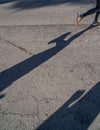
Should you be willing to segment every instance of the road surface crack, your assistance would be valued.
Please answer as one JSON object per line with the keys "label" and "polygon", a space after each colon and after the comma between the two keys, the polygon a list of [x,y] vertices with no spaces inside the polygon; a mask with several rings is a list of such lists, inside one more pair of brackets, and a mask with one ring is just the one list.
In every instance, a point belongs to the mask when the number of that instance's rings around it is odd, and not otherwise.
{"label": "road surface crack", "polygon": [[15,44],[12,42],[8,40],[1,38],[0,39],[1,40],[2,40],[7,43],[11,45],[24,52],[25,53],[29,54],[30,55],[34,55],[32,53],[28,51],[24,48]]}

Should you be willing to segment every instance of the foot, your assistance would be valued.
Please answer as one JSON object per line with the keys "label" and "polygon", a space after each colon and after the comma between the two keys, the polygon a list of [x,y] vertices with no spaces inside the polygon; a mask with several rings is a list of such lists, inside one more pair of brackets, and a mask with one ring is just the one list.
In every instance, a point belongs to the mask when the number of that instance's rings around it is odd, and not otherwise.
{"label": "foot", "polygon": [[79,24],[83,18],[83,14],[82,13],[78,13],[77,16],[77,21],[76,19],[77,24]]}
{"label": "foot", "polygon": [[96,26],[100,25],[100,22],[98,21],[93,21],[91,25]]}

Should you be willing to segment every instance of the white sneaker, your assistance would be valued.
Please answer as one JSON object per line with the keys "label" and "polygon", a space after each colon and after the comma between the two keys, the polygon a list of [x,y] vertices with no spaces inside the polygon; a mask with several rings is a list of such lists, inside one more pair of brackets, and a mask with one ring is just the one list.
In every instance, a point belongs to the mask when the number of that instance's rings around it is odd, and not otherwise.
{"label": "white sneaker", "polygon": [[78,26],[79,22],[80,23],[83,18],[83,14],[82,13],[78,13],[77,16],[76,22]]}
{"label": "white sneaker", "polygon": [[91,25],[96,26],[100,25],[100,22],[98,21],[93,21]]}

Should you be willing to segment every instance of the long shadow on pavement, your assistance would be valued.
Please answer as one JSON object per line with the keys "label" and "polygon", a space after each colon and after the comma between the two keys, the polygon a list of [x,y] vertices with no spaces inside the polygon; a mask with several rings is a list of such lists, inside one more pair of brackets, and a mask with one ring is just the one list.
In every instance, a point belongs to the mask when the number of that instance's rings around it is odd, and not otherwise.
{"label": "long shadow on pavement", "polygon": [[19,0],[0,0],[0,4],[4,4],[12,2],[15,2]]}
{"label": "long shadow on pavement", "polygon": [[[74,94],[73,95],[67,102],[52,115],[41,125],[35,130],[88,130],[89,127],[93,122],[99,114],[100,112],[100,82],[98,82],[95,86],[90,89],[85,95],[81,96],[82,95],[84,91],[78,91]],[[98,129],[100,129],[99,124],[96,124],[97,126],[96,126],[95,126],[97,130],[97,127],[98,126]],[[76,100],[76,104],[75,102]]]}
{"label": "long shadow on pavement", "polygon": [[35,8],[47,6],[53,5],[57,5],[66,3],[70,3],[74,4],[79,3],[87,4],[88,3],[93,2],[93,0],[0,0],[0,4],[9,3],[10,2],[14,2],[14,6],[13,4],[12,8],[26,9]]}
{"label": "long shadow on pavement", "polygon": [[12,84],[12,83],[28,73],[34,69],[48,60],[59,52],[68,45],[74,40],[80,36],[85,32],[88,31],[88,30],[93,28],[93,26],[90,26],[80,32],[74,35],[67,40],[64,40],[66,36],[70,34],[71,32],[66,33],[63,35],[49,42],[48,44],[55,42],[56,44],[56,46],[45,51],[31,57],[15,65],[10,68],[8,68],[8,69],[1,72],[0,75],[0,92],[1,92]]}

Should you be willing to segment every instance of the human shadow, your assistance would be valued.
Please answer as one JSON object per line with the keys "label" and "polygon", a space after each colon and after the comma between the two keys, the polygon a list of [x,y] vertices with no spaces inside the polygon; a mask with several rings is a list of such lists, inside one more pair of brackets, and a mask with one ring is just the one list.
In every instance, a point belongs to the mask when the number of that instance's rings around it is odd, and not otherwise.
{"label": "human shadow", "polygon": [[1,100],[4,96],[5,98],[5,94],[1,94],[0,97]]}
{"label": "human shadow", "polygon": [[88,130],[89,127],[99,114],[100,112],[100,82],[98,82],[95,86],[90,89],[85,95],[81,95],[84,93],[84,89],[83,91],[78,91],[74,94],[72,96],[66,103],[53,114],[36,129],[37,130]]}
{"label": "human shadow", "polygon": [[28,73],[34,69],[48,60],[59,52],[68,45],[74,40],[84,33],[84,32],[88,31],[88,30],[93,28],[93,26],[90,26],[80,32],[72,36],[67,40],[64,40],[71,32],[66,33],[59,37],[49,42],[48,44],[54,43],[55,41],[56,45],[56,46],[53,47],[36,55],[34,55],[27,59],[15,65],[10,68],[8,68],[8,69],[1,72],[0,73],[0,92],[1,92],[12,84],[12,83]]}
{"label": "human shadow", "polygon": [[18,0],[0,0],[0,4],[3,4],[13,2],[20,1]]}
{"label": "human shadow", "polygon": [[73,3],[71,4],[81,3],[85,4],[93,2],[92,0],[0,0],[0,4],[9,3],[10,2],[14,2],[14,5],[11,7],[14,8],[25,9],[36,8],[48,6],[53,5],[57,5],[67,3]]}

